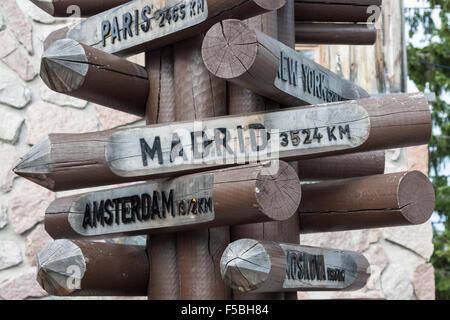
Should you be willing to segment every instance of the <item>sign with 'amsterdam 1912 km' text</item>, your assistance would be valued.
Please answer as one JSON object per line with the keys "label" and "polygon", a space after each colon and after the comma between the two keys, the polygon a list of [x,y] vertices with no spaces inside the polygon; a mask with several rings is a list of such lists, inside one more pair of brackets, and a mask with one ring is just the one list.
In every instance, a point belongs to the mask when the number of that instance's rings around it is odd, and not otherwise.
{"label": "sign with 'amsterdam 1912 km' text", "polygon": [[305,154],[310,154],[354,148],[362,143],[368,138],[370,120],[367,112],[364,108],[354,104],[344,104],[339,106],[305,109],[297,109],[275,112],[233,117],[227,117],[190,123],[175,123],[165,126],[130,129],[113,133],[106,144],[106,160],[111,170],[117,175],[127,177],[189,170],[201,166],[206,168],[220,165],[289,158]]}

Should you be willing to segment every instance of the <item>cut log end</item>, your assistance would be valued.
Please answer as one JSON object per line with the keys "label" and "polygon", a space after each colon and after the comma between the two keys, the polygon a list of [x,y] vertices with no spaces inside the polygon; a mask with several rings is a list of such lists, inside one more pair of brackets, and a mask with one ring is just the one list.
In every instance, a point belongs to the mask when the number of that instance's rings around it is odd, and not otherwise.
{"label": "cut log end", "polygon": [[55,10],[53,2],[53,0],[31,0],[32,4],[33,3],[42,10],[51,15],[52,16],[56,15],[55,14]]}
{"label": "cut log end", "polygon": [[254,0],[255,3],[262,8],[269,11],[272,11],[280,9],[285,5],[287,1],[285,0]]}
{"label": "cut log end", "polygon": [[399,206],[404,217],[413,224],[422,224],[429,220],[435,208],[435,195],[433,187],[428,177],[419,171],[412,171],[405,174],[400,181],[398,188],[398,200]]}
{"label": "cut log end", "polygon": [[210,29],[206,35],[202,45],[202,55],[205,65],[210,72],[220,78],[227,79],[236,78],[244,74],[253,64],[257,55],[258,45],[255,31],[251,30],[240,20],[231,19],[217,23]]}
{"label": "cut log end", "polygon": [[82,251],[74,242],[62,239],[54,241],[43,248],[37,255],[37,268],[38,266],[37,280],[41,287],[51,295],[60,296],[67,296],[80,289],[81,281],[86,270],[86,263]]}
{"label": "cut log end", "polygon": [[83,46],[75,40],[67,39],[62,39],[54,42],[47,48],[42,57],[40,75],[42,79],[50,89],[60,93],[69,93],[75,91],[83,85],[85,77],[89,68],[88,60]]}
{"label": "cut log end", "polygon": [[300,205],[301,197],[301,188],[297,173],[288,163],[281,161],[272,161],[265,165],[258,176],[256,184],[256,197],[261,210],[268,216],[274,220],[284,221],[290,218],[296,211]]}
{"label": "cut log end", "polygon": [[262,245],[258,241],[249,239],[241,239],[228,245],[223,254],[220,263],[220,267],[222,278],[226,284],[235,290],[243,292],[247,292],[258,289],[268,278],[271,268],[270,256]]}

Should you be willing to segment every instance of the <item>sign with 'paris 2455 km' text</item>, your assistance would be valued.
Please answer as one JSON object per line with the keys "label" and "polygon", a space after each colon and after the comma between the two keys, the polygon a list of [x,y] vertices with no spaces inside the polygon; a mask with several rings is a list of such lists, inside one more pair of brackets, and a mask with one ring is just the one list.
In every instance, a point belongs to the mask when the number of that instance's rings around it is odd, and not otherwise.
{"label": "sign with 'paris 2455 km' text", "polygon": [[135,48],[148,42],[177,32],[205,21],[208,16],[208,11],[207,0],[134,0],[96,15],[88,18],[70,29],[67,34],[67,38],[73,39],[109,53],[136,52]]}

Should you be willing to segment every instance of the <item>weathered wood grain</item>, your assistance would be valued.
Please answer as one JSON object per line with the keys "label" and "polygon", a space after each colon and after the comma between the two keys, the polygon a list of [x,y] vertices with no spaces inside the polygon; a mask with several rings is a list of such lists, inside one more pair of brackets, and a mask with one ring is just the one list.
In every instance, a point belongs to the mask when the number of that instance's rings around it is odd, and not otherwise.
{"label": "weathered wood grain", "polygon": [[223,21],[213,26],[208,32],[202,46],[202,55],[206,66],[210,72],[218,77],[244,87],[258,94],[287,106],[293,106],[333,102],[369,97],[368,93],[358,86],[330,71],[304,56],[300,53],[257,30],[249,27],[241,21],[232,19]]}
{"label": "weathered wood grain", "polygon": [[383,174],[385,171],[385,153],[383,150],[377,151],[351,154],[327,157],[312,159],[298,161],[298,172],[299,178],[303,181],[308,181],[331,180],[374,175],[379,174]]}
{"label": "weathered wood grain", "polygon": [[[173,176],[239,165],[250,161],[278,159],[292,161],[359,152],[380,150],[428,143],[431,133],[431,118],[427,100],[423,94],[400,94],[318,106],[302,107],[249,115],[220,117],[199,122],[180,122],[168,124],[82,134],[52,134],[31,149],[13,169],[16,173],[52,190],[70,189]],[[223,142],[225,137],[227,142],[225,148]]]}
{"label": "weathered wood grain", "polygon": [[285,0],[174,0],[134,0],[91,17],[68,29],[66,34],[59,33],[59,35],[76,40],[103,51],[120,55],[129,55],[146,50],[154,50],[200,34],[206,31],[214,24],[224,19],[232,18],[244,19],[281,8],[285,4]]}
{"label": "weathered wood grain", "polygon": [[[176,233],[177,249],[177,262],[179,273],[180,299],[185,300],[221,300],[230,298],[231,290],[221,281],[219,269],[219,262],[221,254],[229,242],[229,228],[227,223],[219,227],[208,226],[204,228]],[[201,56],[201,46],[203,35],[198,36],[179,42],[174,45],[175,94],[176,116],[177,121],[195,120],[200,122],[203,118],[222,116],[226,114],[226,84],[224,80],[218,79],[209,73],[203,64]],[[228,191],[222,191],[222,195],[226,195]],[[229,214],[237,209],[230,209]]]}
{"label": "weathered wood grain", "polygon": [[[232,83],[228,83],[228,108],[229,114],[244,114],[250,112],[261,111],[279,108],[277,103],[254,93],[246,88],[236,85]],[[230,235],[231,241],[237,240],[241,238],[254,238],[262,240],[282,241],[282,228],[280,223],[272,222],[264,223],[241,225],[232,226],[230,229]],[[275,38],[280,34],[278,27],[278,16],[282,14],[278,11],[276,12],[271,12],[251,18],[244,22],[248,25]],[[232,296],[234,300],[280,300],[284,299],[284,293],[248,293],[232,292]],[[290,1],[288,0],[283,8],[290,6]],[[293,32],[288,32],[283,36],[288,37]],[[294,217],[298,217],[296,214]]]}
{"label": "weathered wood grain", "polygon": [[309,233],[351,230],[411,225],[422,224],[429,220],[434,210],[435,204],[435,196],[432,184],[426,176],[418,171],[405,172],[323,182],[315,184],[306,184],[302,186],[302,201],[299,209],[300,215],[300,230],[302,234]]}
{"label": "weathered wood grain", "polygon": [[338,1],[301,1],[295,0],[295,17],[296,21],[321,22],[367,22],[374,13],[369,6],[379,6],[382,1],[376,1],[365,3]]}
{"label": "weathered wood grain", "polygon": [[37,280],[41,287],[51,295],[58,296],[145,296],[147,291],[147,283],[149,275],[149,267],[145,247],[128,245],[83,241],[73,241],[62,239],[47,244],[37,255],[37,263],[38,269]]}
{"label": "weathered wood grain", "polygon": [[[150,79],[149,97],[147,101],[146,116],[147,124],[153,124],[171,122],[175,121],[175,109],[174,69],[173,50],[173,46],[168,46],[163,48],[145,52],[146,62],[146,69],[149,75]],[[179,299],[180,292],[179,287],[179,274],[178,267],[176,263],[177,254],[176,245],[176,236],[172,233],[166,234],[147,234],[147,253],[150,265],[150,272],[147,296],[149,300],[174,300]]]}
{"label": "weathered wood grain", "polygon": [[286,244],[248,239],[241,239],[230,244],[223,254],[221,261],[221,273],[224,281],[235,290],[243,292],[278,292],[301,291],[327,291],[340,290],[345,291],[356,290],[363,287],[370,275],[368,270],[369,264],[366,258],[360,253],[348,251],[310,247],[293,244]]}
{"label": "weathered wood grain", "polygon": [[334,23],[301,23],[297,22],[295,25],[295,40],[297,44],[315,44],[338,45],[371,45],[375,44],[377,37],[377,28],[372,24],[358,24],[350,23],[352,24]]}
{"label": "weathered wood grain", "polygon": [[55,17],[88,17],[102,12],[123,4],[130,0],[100,0],[95,1],[89,0],[31,0],[34,4],[47,13]]}
{"label": "weathered wood grain", "polygon": [[300,181],[294,170],[284,162],[273,161],[265,165],[250,165],[182,177],[171,180],[146,183],[60,198],[51,203],[46,212],[45,224],[46,230],[54,239],[66,238],[71,239],[102,239],[141,234],[164,233],[249,223],[267,221],[283,221],[293,216],[300,203],[301,195]]}
{"label": "weathered wood grain", "polygon": [[40,75],[45,84],[54,91],[85,100],[118,110],[140,116],[145,116],[145,108],[149,90],[148,74],[144,68],[127,60],[90,47],[70,39],[64,39],[54,42],[42,55]]}

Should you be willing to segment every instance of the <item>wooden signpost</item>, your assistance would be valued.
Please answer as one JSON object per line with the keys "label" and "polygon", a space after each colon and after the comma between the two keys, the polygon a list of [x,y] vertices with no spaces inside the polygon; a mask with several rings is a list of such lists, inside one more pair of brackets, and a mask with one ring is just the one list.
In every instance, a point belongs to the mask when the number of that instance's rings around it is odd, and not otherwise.
{"label": "wooden signpost", "polygon": [[188,176],[160,182],[147,183],[61,198],[54,201],[49,207],[46,213],[45,223],[46,231],[55,239],[108,238],[140,234],[163,233],[212,227],[268,221],[281,221],[290,218],[297,210],[301,197],[300,181],[293,168],[283,162],[272,162],[265,165],[251,165]]}
{"label": "wooden signpost", "polygon": [[145,296],[149,272],[149,266],[145,247],[139,246],[83,241],[72,241],[61,239],[52,242],[45,246],[37,255],[37,281],[49,294],[57,296]]}
{"label": "wooden signpost", "polygon": [[13,170],[18,174],[55,191],[153,178],[169,177],[182,174],[211,170],[217,168],[242,164],[249,162],[277,159],[292,161],[324,156],[400,147],[428,143],[431,132],[431,119],[427,101],[422,94],[402,94],[334,104],[292,109],[241,116],[220,117],[199,122],[179,122],[164,126],[156,125],[146,127],[81,134],[53,134],[36,145],[20,161]]}
{"label": "wooden signpost", "polygon": [[[249,89],[254,92],[287,106],[307,105],[358,99],[369,97],[366,91],[349,81],[342,78],[278,41],[257,30],[250,28],[241,21],[232,19],[223,21],[213,26],[208,32],[202,45],[202,54],[205,65],[212,74],[238,85]],[[240,37],[235,37],[234,34],[240,34]]]}
{"label": "wooden signpost", "polygon": [[[50,205],[45,216],[45,229],[55,240],[38,254],[38,282],[51,295],[130,296],[147,295],[149,299],[296,299],[296,290],[356,290],[364,287],[369,275],[367,258],[356,252],[300,246],[299,233],[337,231],[417,224],[427,221],[434,208],[434,194],[429,180],[417,171],[384,175],[384,149],[427,144],[431,133],[431,118],[427,100],[422,94],[404,94],[371,98],[365,90],[322,67],[294,50],[295,43],[373,44],[377,32],[369,20],[381,0],[329,0],[322,2],[307,0],[102,0],[31,0],[38,6],[55,17],[69,17],[75,7],[85,19],[76,25],[55,31],[45,40],[41,68],[41,78],[51,90],[146,118],[147,126],[79,134],[51,134],[33,147],[14,168],[14,172],[53,191],[58,191],[138,181],[142,183],[59,198]],[[100,239],[147,234],[147,247],[63,239]],[[141,67],[120,57],[146,51],[146,68]],[[299,180],[315,182],[301,185]]]}
{"label": "wooden signpost", "polygon": [[344,45],[371,45],[375,44],[377,37],[377,30],[374,25],[368,24],[357,24],[327,23],[304,23],[298,22],[295,26],[295,36],[296,44],[311,44]]}
{"label": "wooden signpost", "polygon": [[258,15],[268,11],[279,9],[285,4],[285,0],[251,0],[247,1],[235,0],[151,0],[133,0],[90,17],[76,25],[68,28],[58,34],[58,38],[69,38],[106,52],[122,55],[129,55],[147,50],[153,50],[192,37],[208,30],[211,25],[224,19],[232,17],[242,19]]}
{"label": "wooden signpost", "polygon": [[356,290],[363,288],[370,274],[368,261],[362,254],[354,252],[319,248],[273,242],[259,241],[251,239],[241,239],[230,244],[224,252],[220,262],[222,279],[235,290],[243,292],[258,292],[311,291]]}

